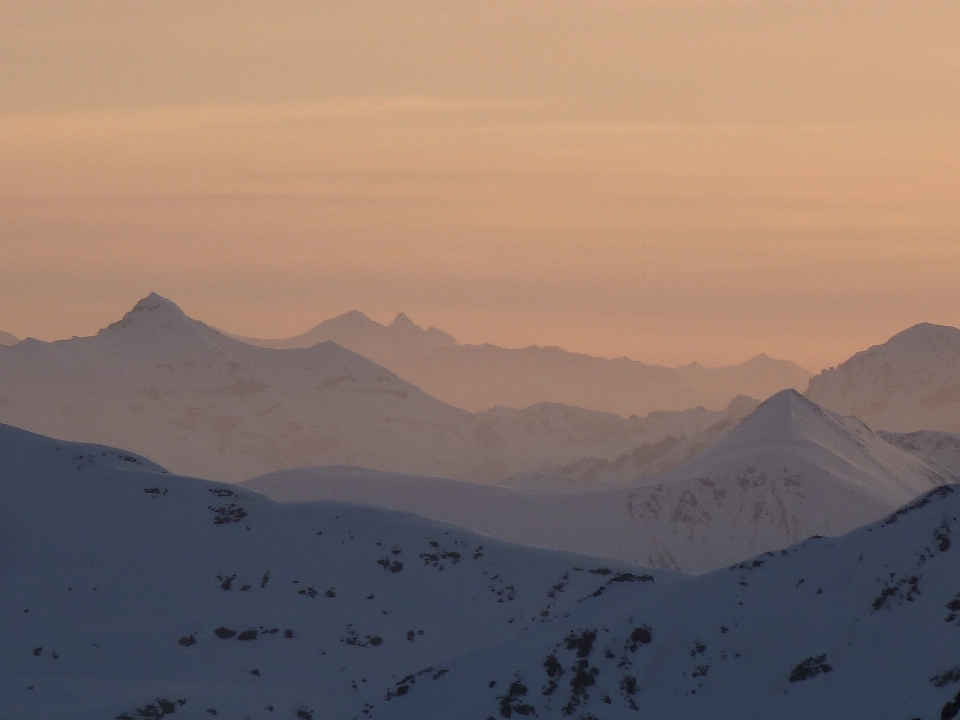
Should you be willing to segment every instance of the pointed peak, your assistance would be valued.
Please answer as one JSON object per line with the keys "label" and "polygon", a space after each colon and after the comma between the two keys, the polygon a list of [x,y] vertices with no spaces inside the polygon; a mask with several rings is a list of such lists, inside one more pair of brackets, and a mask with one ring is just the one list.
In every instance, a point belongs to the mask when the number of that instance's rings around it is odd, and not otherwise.
{"label": "pointed peak", "polygon": [[820,410],[819,406],[805,397],[796,389],[790,388],[778,392],[768,398],[758,406],[758,412],[766,407],[770,411],[775,411],[778,409],[788,409],[799,408]]}
{"label": "pointed peak", "polygon": [[139,301],[122,319],[107,326],[106,331],[115,331],[135,323],[141,324],[149,319],[150,325],[157,322],[168,323],[175,321],[184,321],[188,319],[181,309],[174,303],[156,293],[151,293]]}
{"label": "pointed peak", "polygon": [[411,321],[409,318],[404,312],[400,312],[389,326],[392,329],[408,332],[413,331],[420,331],[423,329]]}

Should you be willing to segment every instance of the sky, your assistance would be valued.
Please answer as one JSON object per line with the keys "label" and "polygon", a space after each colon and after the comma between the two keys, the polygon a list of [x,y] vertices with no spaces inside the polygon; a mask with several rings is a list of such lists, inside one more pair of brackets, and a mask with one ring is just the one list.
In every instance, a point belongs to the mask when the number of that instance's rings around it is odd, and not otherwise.
{"label": "sky", "polygon": [[238,334],[275,338],[299,334],[322,320],[356,308],[385,323],[401,310],[421,325],[437,325],[464,342],[489,342],[512,347],[536,344],[667,365],[736,363],[763,351],[819,371],[922,320],[960,327],[960,1],[729,0],[368,2],[13,2],[0,2],[0,330],[47,340],[95,333],[153,290],[174,300],[191,316]]}

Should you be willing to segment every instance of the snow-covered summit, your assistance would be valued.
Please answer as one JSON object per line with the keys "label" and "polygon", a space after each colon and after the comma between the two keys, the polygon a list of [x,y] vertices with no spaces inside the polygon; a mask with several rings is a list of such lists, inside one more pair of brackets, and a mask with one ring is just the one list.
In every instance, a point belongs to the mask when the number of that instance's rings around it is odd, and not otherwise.
{"label": "snow-covered summit", "polygon": [[619,467],[607,465],[589,482],[561,490],[550,484],[528,483],[510,487],[458,483],[452,480],[381,474],[345,475],[341,469],[307,468],[280,472],[249,481],[248,486],[281,500],[332,499],[365,503],[411,512],[514,542],[618,558],[636,564],[700,573],[765,552],[782,549],[814,535],[835,536],[869,523],[935,486],[955,481],[951,473],[881,439],[855,418],[844,418],[823,410],[793,391],[775,395],[707,450],[665,475],[623,483]]}
{"label": "snow-covered summit", "polygon": [[836,412],[857,416],[874,428],[903,432],[922,430],[937,430],[956,433],[960,431],[960,328],[923,323],[895,335],[886,342],[858,353],[837,367],[826,370],[811,380],[806,395],[817,403]]}
{"label": "snow-covered summit", "polygon": [[[618,455],[659,432],[658,423],[562,406],[475,415],[441,402],[376,363],[328,340],[304,348],[270,349],[241,342],[185,315],[173,302],[154,294],[140,301],[123,319],[93,336],[46,343],[32,339],[0,350],[0,421],[54,436],[131,448],[178,472],[224,480],[240,480],[281,468],[309,465],[356,465],[384,470],[494,481],[536,467],[590,455]],[[357,313],[340,321],[361,327],[370,321]],[[705,411],[691,420],[710,423],[711,414]]]}

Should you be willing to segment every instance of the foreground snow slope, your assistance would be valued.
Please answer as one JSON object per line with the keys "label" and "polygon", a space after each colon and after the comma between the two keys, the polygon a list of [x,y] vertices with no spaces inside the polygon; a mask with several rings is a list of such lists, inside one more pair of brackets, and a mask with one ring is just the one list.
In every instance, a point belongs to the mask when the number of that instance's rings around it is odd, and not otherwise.
{"label": "foreground snow slope", "polygon": [[955,433],[960,432],[960,328],[922,323],[899,333],[886,342],[859,353],[837,367],[825,371],[810,380],[807,396],[816,403],[840,413],[857,416],[874,428],[904,432],[926,429]]}
{"label": "foreground snow slope", "polygon": [[634,717],[649,720],[752,720],[955,719],[960,711],[960,491],[944,485],[885,520],[838,539],[813,539],[795,548],[680,583],[651,586],[649,593],[607,595],[493,648],[456,660],[439,682],[413,685],[406,696],[371,713],[378,720],[420,718],[463,720],[524,717],[617,720]]}
{"label": "foreground snow slope", "polygon": [[695,363],[677,369],[651,365],[626,358],[608,359],[570,352],[557,347],[502,348],[491,344],[467,345],[458,343],[452,336],[436,328],[422,329],[401,312],[389,326],[377,323],[362,313],[354,311],[323,322],[300,336],[285,339],[267,340],[234,336],[249,343],[274,348],[306,347],[328,340],[373,359],[437,398],[477,412],[496,406],[523,407],[542,402],[555,402],[625,415],[643,415],[658,410],[681,410],[701,405],[718,411],[739,394],[764,398],[784,388],[804,388],[812,374],[794,363],[759,355],[744,363],[727,367],[707,368]]}
{"label": "foreground snow slope", "polygon": [[104,447],[59,442],[0,425],[0,694],[3,716],[24,720],[259,718],[314,720],[486,720],[492,718],[795,720],[954,718],[960,713],[960,493],[951,485],[936,489],[880,522],[834,540],[820,539],[698,578],[686,579],[571,555],[511,546],[408,516],[342,504],[279,505],[234,487],[174,476],[134,455]]}
{"label": "foreground snow slope", "polygon": [[390,470],[490,481],[549,464],[568,463],[586,456],[614,457],[647,442],[658,442],[667,430],[690,434],[718,421],[704,409],[628,420],[615,415],[547,403],[522,410],[495,409],[475,415],[442,403],[373,362],[329,342],[302,349],[274,350],[244,344],[188,317],[170,301],[151,294],[122,319],[94,336],[47,343],[29,339],[9,348],[0,346],[0,421],[56,437],[130,448],[177,472],[233,482],[277,469],[307,465],[347,464]]}
{"label": "foreground snow slope", "polygon": [[226,485],[175,476],[136,455],[104,447],[57,441],[0,425],[0,712],[3,718],[55,720],[158,717],[164,707],[173,707],[177,718],[242,717],[345,719],[385,705],[410,674],[421,686],[443,676],[439,664],[489,648],[566,611],[617,579],[612,593],[631,586],[640,596],[656,583],[653,573],[605,561],[508,545],[450,527],[391,512],[340,504],[278,505],[261,496]]}
{"label": "foreground snow slope", "polygon": [[707,451],[665,476],[609,487],[610,483],[598,483],[593,491],[543,491],[341,469],[311,468],[280,472],[249,481],[244,485],[280,500],[337,499],[399,509],[519,543],[618,558],[626,562],[698,573],[739,561],[762,552],[784,548],[813,535],[838,535],[873,521],[935,486],[956,479],[946,469],[929,463],[884,441],[857,420],[825,412],[793,390],[776,394]]}

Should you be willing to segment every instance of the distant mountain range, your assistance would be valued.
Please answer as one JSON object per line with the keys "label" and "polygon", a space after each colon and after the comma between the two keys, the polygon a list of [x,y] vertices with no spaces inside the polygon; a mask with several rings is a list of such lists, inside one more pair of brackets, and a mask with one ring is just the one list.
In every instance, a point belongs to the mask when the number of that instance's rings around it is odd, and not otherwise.
{"label": "distant mountain range", "polygon": [[11,346],[19,342],[18,338],[8,333],[0,331],[0,345],[5,346]]}
{"label": "distant mountain range", "polygon": [[[960,492],[950,486],[936,488],[876,523],[839,539],[817,539],[695,579],[600,559],[517,546],[407,515],[342,503],[278,504],[244,489],[172,475],[142,457],[109,447],[67,443],[0,425],[0,527],[4,528],[0,578],[0,689],[4,716],[24,720],[60,720],[243,717],[459,720],[481,717],[709,719],[848,720],[852,718],[956,718],[960,709],[960,550]],[[900,455],[879,450],[863,426],[820,412],[801,398],[781,393],[744,423],[738,441],[714,446],[711,474],[720,490],[728,470],[762,460],[763,448],[777,449],[786,464],[812,458],[831,459],[854,495],[884,502],[913,488],[885,475],[917,469]],[[824,477],[811,484],[770,464],[767,478],[814,504],[835,500]],[[734,480],[761,489],[757,471]],[[873,489],[857,487],[867,471],[879,482]],[[743,519],[766,512],[749,503]]]}
{"label": "distant mountain range", "polygon": [[958,469],[905,451],[877,436],[859,421],[824,411],[791,389],[775,395],[711,447],[676,469],[659,477],[630,480],[616,468],[608,468],[609,477],[594,478],[590,484],[564,488],[523,489],[344,469],[308,468],[279,472],[245,482],[245,486],[282,501],[327,500],[358,502],[414,513],[512,542],[610,557],[641,565],[698,573],[791,545],[813,535],[838,535],[879,518],[934,486],[959,480]]}
{"label": "distant mountain range", "polygon": [[520,408],[547,401],[624,415],[644,415],[657,410],[682,410],[699,406],[721,410],[739,394],[763,399],[784,388],[803,390],[812,374],[794,363],[758,355],[744,364],[708,369],[697,363],[675,369],[652,365],[626,358],[606,359],[549,347],[508,349],[489,344],[464,346],[444,331],[432,327],[424,330],[401,312],[389,326],[378,323],[356,310],[323,322],[302,335],[287,339],[267,340],[233,335],[246,343],[273,348],[303,348],[329,340],[384,365],[404,379],[449,404],[477,412],[497,406]]}
{"label": "distant mountain range", "polygon": [[839,413],[857,416],[872,427],[892,431],[937,430],[960,434],[960,328],[923,323],[912,327],[894,336],[886,342],[858,353],[845,362],[811,379],[807,395],[814,401]]}
{"label": "distant mountain range", "polygon": [[[94,336],[47,343],[31,339],[0,349],[0,421],[52,436],[128,448],[149,457],[178,473],[235,481],[274,470],[307,465],[354,465],[384,470],[490,481],[549,465],[568,463],[587,456],[617,456],[669,436],[692,436],[721,421],[729,421],[731,413],[699,409],[627,419],[617,415],[554,404],[540,404],[521,410],[497,408],[476,415],[439,401],[375,363],[329,341],[307,348],[280,350],[257,347],[232,339],[187,316],[172,302],[150,294],[120,320]],[[732,412],[742,417],[746,412],[741,401]]]}

